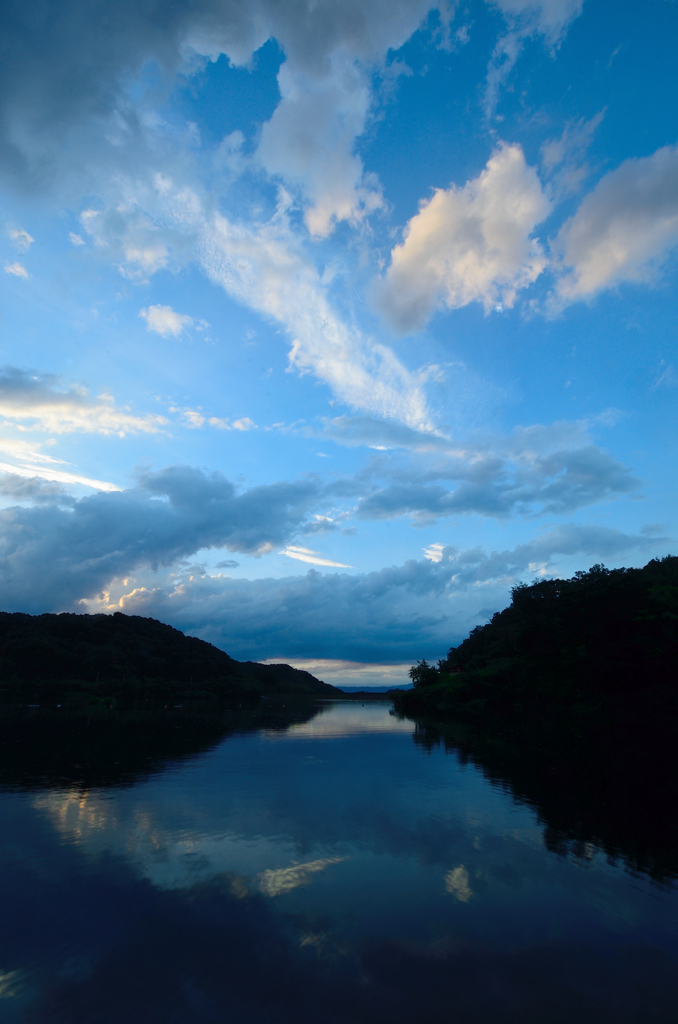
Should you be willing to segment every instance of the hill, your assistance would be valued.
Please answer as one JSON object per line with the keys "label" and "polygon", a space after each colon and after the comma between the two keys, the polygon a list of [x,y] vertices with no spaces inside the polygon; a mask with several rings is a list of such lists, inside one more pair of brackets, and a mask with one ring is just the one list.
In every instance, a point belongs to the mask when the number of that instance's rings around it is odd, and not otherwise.
{"label": "hill", "polygon": [[397,697],[397,705],[404,709],[459,715],[514,716],[578,708],[584,710],[624,705],[641,713],[670,709],[675,716],[678,697],[678,558],[670,556],[650,561],[644,568],[608,570],[600,564],[569,579],[542,580],[513,587],[511,604],[485,625],[476,627],[465,641],[435,667],[420,662],[410,672],[416,688]]}
{"label": "hill", "polygon": [[116,613],[112,615],[46,614],[37,616],[1,612],[0,617],[0,704],[60,704],[70,706],[169,701],[212,701],[228,699],[256,699],[265,693],[289,693],[333,696],[342,694],[309,673],[284,664],[272,665],[236,661],[216,647],[151,618]]}

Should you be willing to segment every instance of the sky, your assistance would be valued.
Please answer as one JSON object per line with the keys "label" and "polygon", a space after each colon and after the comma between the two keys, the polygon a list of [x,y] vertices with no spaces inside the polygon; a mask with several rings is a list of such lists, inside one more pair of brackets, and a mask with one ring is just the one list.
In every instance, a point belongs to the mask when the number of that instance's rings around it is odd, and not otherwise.
{"label": "sky", "polygon": [[508,603],[515,583],[605,566],[636,566],[678,550],[676,540],[678,197],[678,4],[669,0],[476,0],[435,4],[420,0],[66,0],[5,1],[0,36],[0,607],[11,612],[123,612],[155,617],[244,659],[290,661],[338,684],[383,685],[407,681],[407,667],[420,657],[435,660]]}

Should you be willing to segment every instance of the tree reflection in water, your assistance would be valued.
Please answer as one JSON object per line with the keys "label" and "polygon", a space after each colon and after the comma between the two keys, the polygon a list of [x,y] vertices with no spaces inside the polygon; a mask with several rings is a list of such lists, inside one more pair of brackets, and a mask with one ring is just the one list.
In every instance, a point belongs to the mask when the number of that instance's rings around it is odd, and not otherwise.
{"label": "tree reflection in water", "polygon": [[602,849],[612,862],[622,861],[630,871],[646,875],[659,886],[671,885],[678,876],[678,772],[675,759],[676,738],[672,731],[625,727],[605,728],[600,722],[586,732],[552,728],[531,735],[500,732],[488,723],[484,727],[422,718],[416,720],[414,742],[427,750],[440,745],[457,756],[461,764],[472,763],[491,783],[506,790],[516,801],[534,807],[542,826],[545,845],[552,852],[582,860],[590,859],[594,849]]}

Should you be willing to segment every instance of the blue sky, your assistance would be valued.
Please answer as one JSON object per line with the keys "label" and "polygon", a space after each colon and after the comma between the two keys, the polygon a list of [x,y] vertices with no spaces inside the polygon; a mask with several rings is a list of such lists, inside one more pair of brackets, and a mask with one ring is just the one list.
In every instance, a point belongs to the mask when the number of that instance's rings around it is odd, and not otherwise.
{"label": "blue sky", "polygon": [[5,4],[0,82],[0,326],[1,607],[26,611],[120,611],[157,617],[242,657],[312,664],[327,681],[397,682],[416,657],[436,658],[507,602],[511,585],[542,575],[568,575],[592,564],[637,565],[675,550],[678,224],[678,77],[674,71],[678,6],[669,0],[611,4],[596,0],[493,0],[436,6],[423,0],[288,0],[66,3]]}

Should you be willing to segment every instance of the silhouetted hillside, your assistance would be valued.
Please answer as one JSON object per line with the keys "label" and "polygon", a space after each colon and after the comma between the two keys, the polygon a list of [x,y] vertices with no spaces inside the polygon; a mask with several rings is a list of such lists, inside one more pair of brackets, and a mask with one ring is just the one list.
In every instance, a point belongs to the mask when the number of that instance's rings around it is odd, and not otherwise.
{"label": "silhouetted hillside", "polygon": [[36,616],[19,613],[0,613],[0,704],[61,704],[73,706],[173,700],[256,699],[264,693],[296,693],[336,695],[336,689],[309,674],[286,665],[263,665],[251,662],[240,663],[214,646],[153,619],[116,613],[112,615],[47,614]]}
{"label": "silhouetted hillside", "polygon": [[494,615],[490,623],[476,627],[465,641],[434,668],[422,661],[410,671],[416,688],[397,697],[400,708],[499,716],[532,715],[537,710],[568,708],[593,709],[620,703],[635,704],[641,713],[650,708],[675,708],[678,690],[678,558],[669,556],[649,562],[644,568],[609,570],[599,564],[566,580],[545,580],[513,587],[511,606]]}

